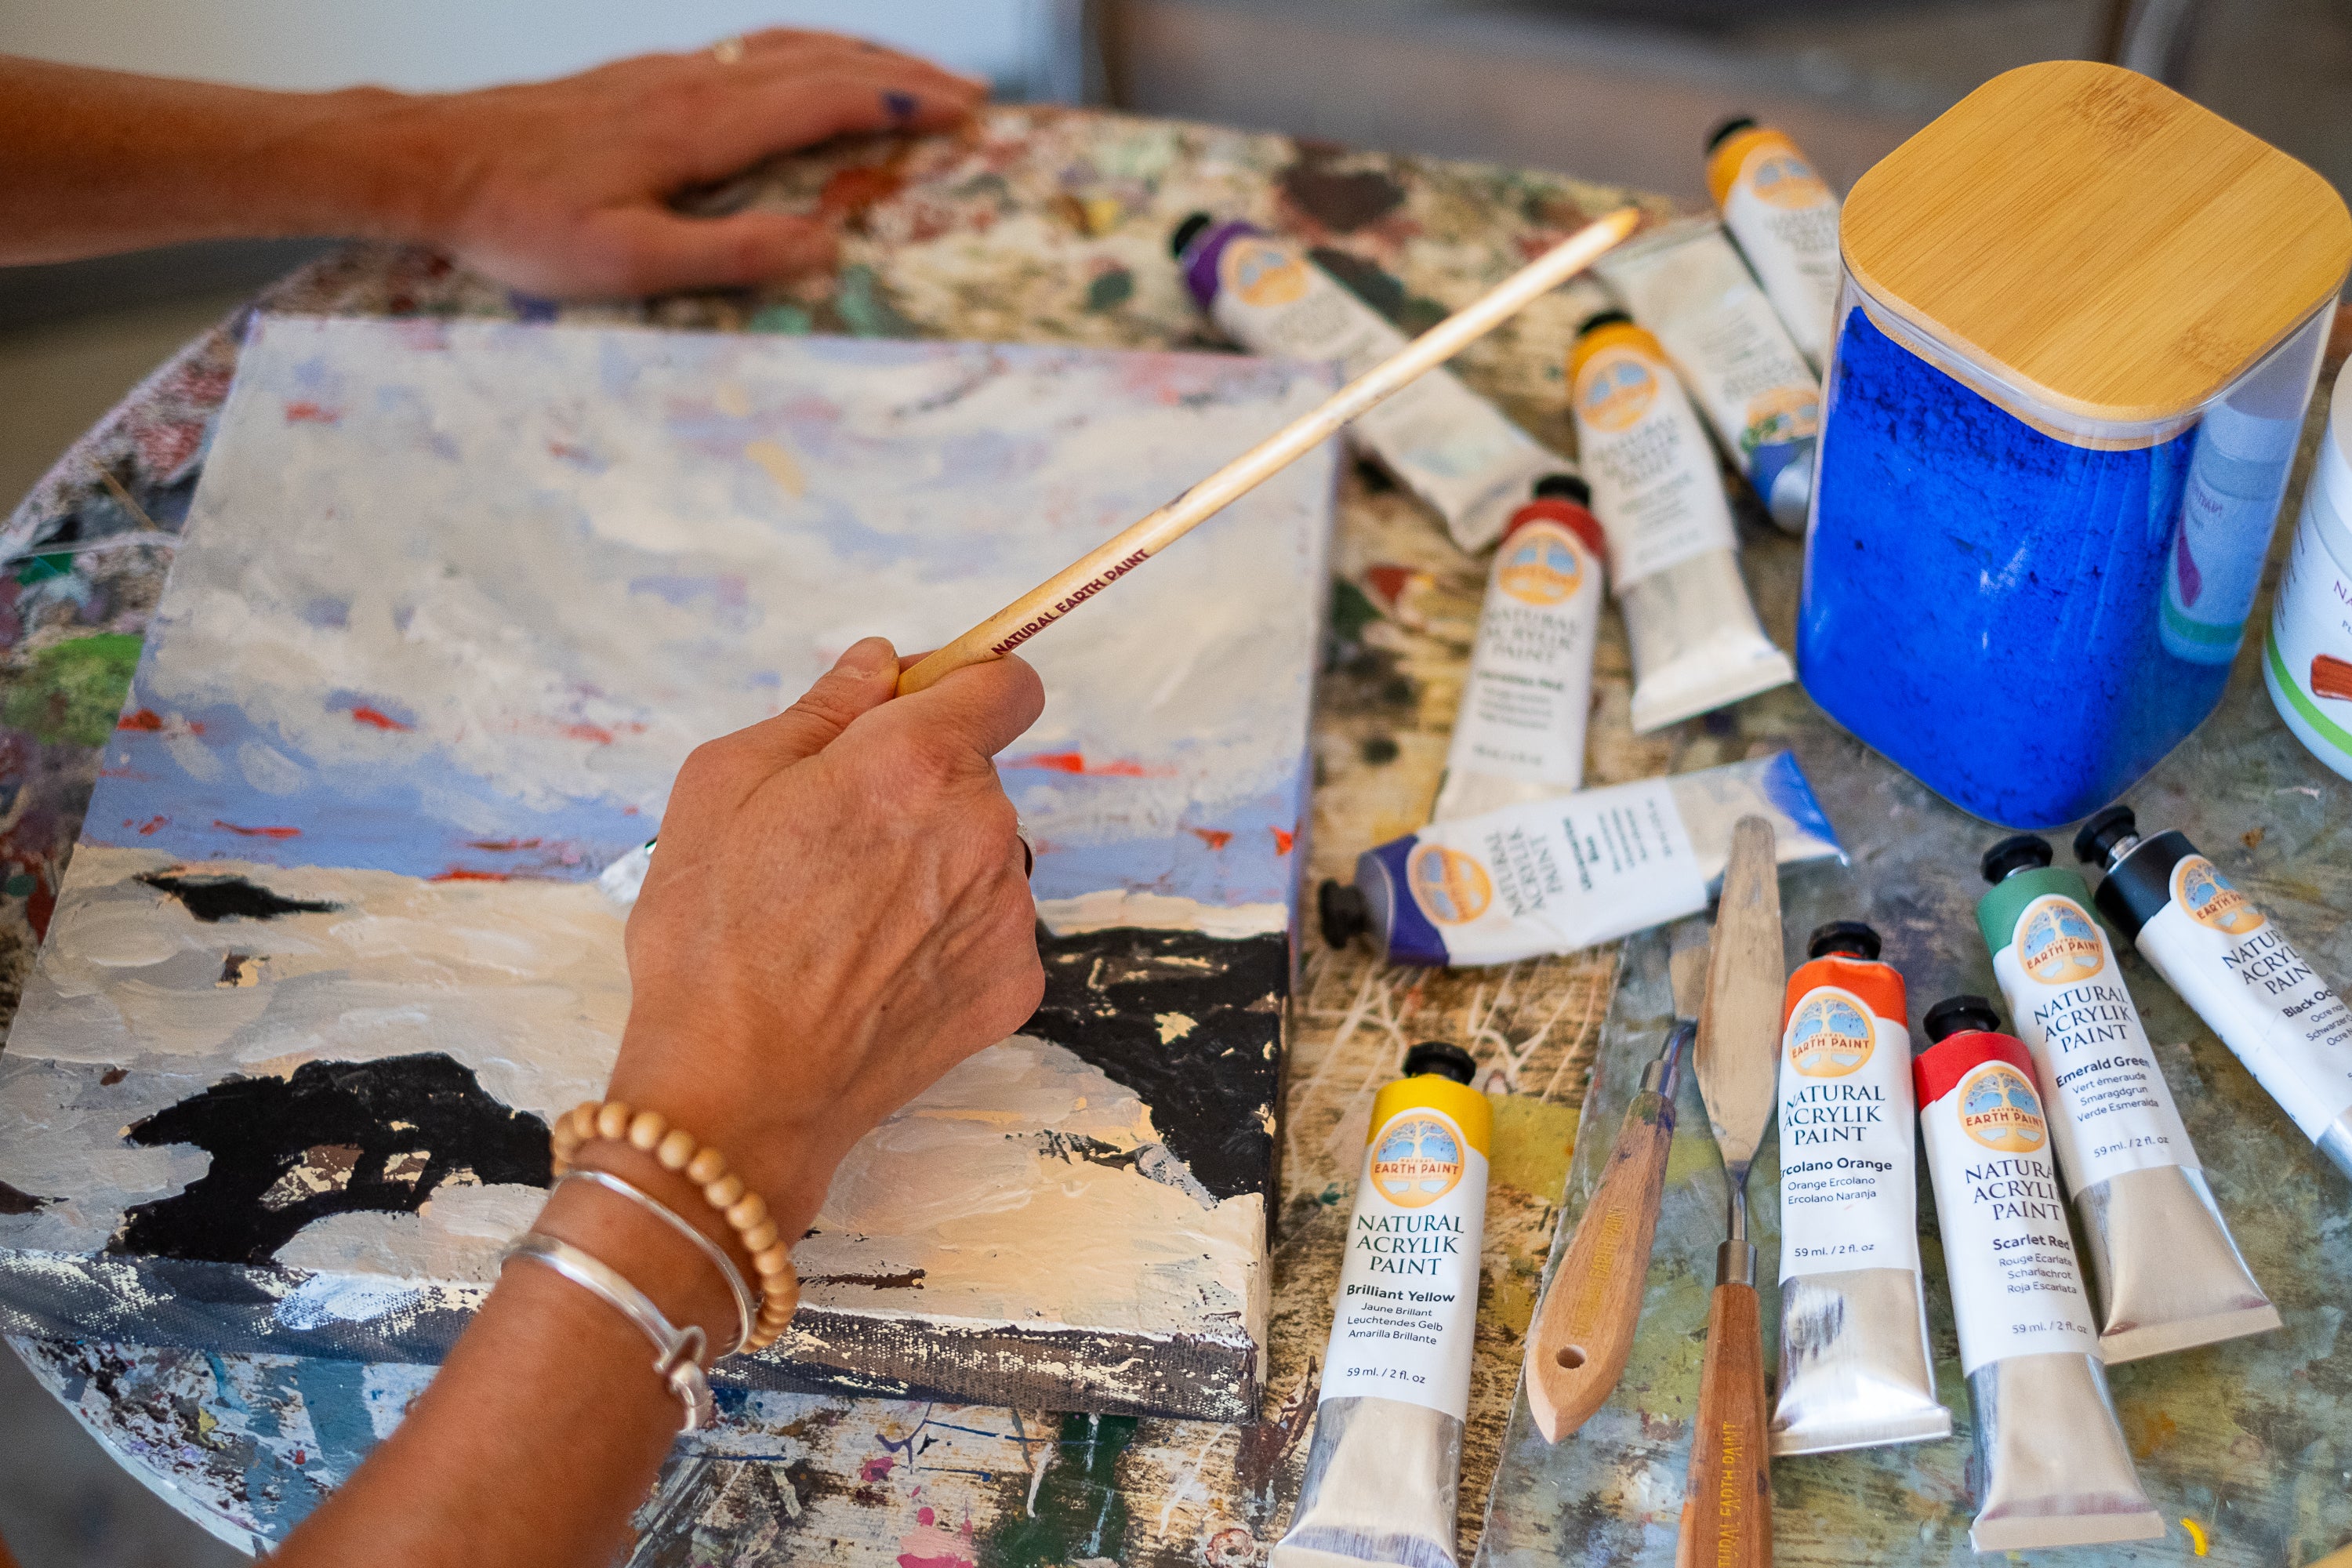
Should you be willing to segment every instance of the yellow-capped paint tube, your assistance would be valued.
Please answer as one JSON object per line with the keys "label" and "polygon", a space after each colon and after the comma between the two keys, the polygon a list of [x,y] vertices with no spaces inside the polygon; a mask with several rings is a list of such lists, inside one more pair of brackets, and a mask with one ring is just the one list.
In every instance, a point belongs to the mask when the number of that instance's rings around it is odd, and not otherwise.
{"label": "yellow-capped paint tube", "polygon": [[1838,238],[1840,202],[1818,172],[1786,135],[1743,117],[1720,125],[1707,142],[1706,175],[1711,194],[1725,221],[1795,342],[1817,369],[1826,364],[1841,271]]}
{"label": "yellow-capped paint tube", "polygon": [[1466,1051],[1433,1041],[1407,1052],[1401,1077],[1376,1096],[1349,1226],[1308,1461],[1289,1528],[1270,1555],[1271,1568],[1352,1568],[1368,1563],[1452,1568],[1457,1562],[1457,1495],[1475,1326],[1491,1123],[1487,1099],[1469,1087],[1475,1067]]}
{"label": "yellow-capped paint tube", "polygon": [[1635,733],[1645,733],[1792,680],[1791,662],[1766,637],[1738,569],[1737,535],[1713,448],[1659,340],[1619,310],[1587,318],[1568,357],[1570,404],[1587,481],[1609,548],[1609,575],[1625,620],[1634,675],[1629,721]]}

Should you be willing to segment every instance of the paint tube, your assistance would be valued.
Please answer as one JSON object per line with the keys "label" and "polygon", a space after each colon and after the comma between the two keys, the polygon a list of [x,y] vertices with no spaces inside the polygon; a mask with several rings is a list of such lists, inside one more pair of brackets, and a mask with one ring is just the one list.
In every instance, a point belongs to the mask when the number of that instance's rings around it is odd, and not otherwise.
{"label": "paint tube", "polygon": [[1734,825],[1742,816],[1758,815],[1773,825],[1781,866],[1844,857],[1792,752],[1783,752],[1690,773],[1587,791],[1430,826],[1366,852],[1359,858],[1353,888],[1326,880],[1320,890],[1320,919],[1326,940],[1338,948],[1360,932],[1374,933],[1390,962],[1423,965],[1504,963],[1541,954],[1570,952],[1703,910],[1726,868]]}
{"label": "paint tube", "polygon": [[2131,810],[2118,805],[2094,816],[2074,840],[2079,858],[2107,868],[2097,894],[2097,905],[2235,1055],[2301,1130],[2348,1177],[2352,1177],[2352,1011],[2273,923],[2177,830],[2141,839]]}
{"label": "paint tube", "polygon": [[1915,1082],[1962,1362],[1973,1405],[1979,1507],[1969,1533],[1972,1548],[1982,1552],[2156,1538],[2165,1528],[2141,1487],[2113,1407],[2053,1168],[2047,1152],[2049,1132],[2033,1084],[2034,1060],[2019,1040],[1996,1032],[1999,1016],[1982,997],[1959,996],[1937,1004],[1924,1019],[1930,1045],[1914,1062]]}
{"label": "paint tube", "polygon": [[1704,217],[1675,223],[1617,247],[1595,262],[1593,270],[1626,305],[1635,321],[1654,334],[1721,443],[1782,531],[1801,536],[1806,527],[1821,418],[1821,384],[1717,222]]}
{"label": "paint tube", "polygon": [[1609,549],[1609,575],[1624,617],[1635,678],[1629,718],[1634,733],[1645,733],[1791,680],[1792,665],[1764,634],[1738,569],[1737,537],[1713,451],[1658,341],[1618,311],[1603,311],[1585,321],[1568,361],[1571,405],[1582,460]]}
{"label": "paint tube", "polygon": [[1795,343],[1817,370],[1826,364],[1842,268],[1838,235],[1840,203],[1818,173],[1786,135],[1742,117],[1717,127],[1707,142],[1706,176],[1713,200]]}
{"label": "paint tube", "polygon": [[[1207,213],[1194,213],[1177,228],[1171,244],[1192,295],[1223,332],[1252,353],[1334,362],[1350,380],[1402,350],[1408,340],[1387,319],[1292,246],[1241,221],[1213,222]],[[1349,439],[1441,515],[1456,544],[1475,553],[1493,542],[1539,478],[1577,468],[1546,448],[1446,369],[1430,371],[1352,422]]]}
{"label": "paint tube", "polygon": [[1780,1379],[1770,1439],[1774,1457],[1940,1438],[1951,1434],[1951,1414],[1937,1399],[1917,1236],[1913,1088],[1904,979],[1892,965],[1879,962],[1878,934],[1861,921],[1839,921],[1819,928],[1808,941],[1809,959],[1788,982],[1779,1084],[1781,1224]]}
{"label": "paint tube", "polygon": [[2058,1161],[2081,1223],[2101,1312],[2100,1353],[2112,1364],[2277,1328],[2281,1317],[2252,1278],[2221,1215],[2105,934],[2092,913],[2089,890],[2076,873],[2051,867],[2051,846],[2035,835],[2020,833],[1991,847],[1980,867],[1992,889],[1979,902],[1979,922],[2019,1035],[2031,1049]]}
{"label": "paint tube", "polygon": [[1402,1077],[1377,1095],[1351,1216],[1308,1460],[1289,1529],[1270,1553],[1270,1568],[1372,1563],[1451,1568],[1457,1563],[1457,1493],[1475,1328],[1491,1113],[1486,1098],[1471,1088],[1474,1060],[1458,1047],[1431,1041],[1407,1052]]}
{"label": "paint tube", "polygon": [[1573,792],[1582,781],[1586,728],[1602,584],[1602,540],[1581,479],[1555,475],[1537,483],[1537,498],[1515,512],[1494,561],[1433,819],[1442,821]]}

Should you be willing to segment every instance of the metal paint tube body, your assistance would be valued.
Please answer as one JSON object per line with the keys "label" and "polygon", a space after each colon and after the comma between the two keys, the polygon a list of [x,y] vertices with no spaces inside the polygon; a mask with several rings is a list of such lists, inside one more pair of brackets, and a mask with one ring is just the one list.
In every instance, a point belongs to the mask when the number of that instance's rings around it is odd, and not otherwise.
{"label": "metal paint tube body", "polygon": [[1624,302],[1636,322],[1655,334],[1722,445],[1784,531],[1801,535],[1809,511],[1822,405],[1821,384],[1718,223],[1703,217],[1672,225],[1620,247],[1595,263],[1593,269]]}
{"label": "metal paint tube body", "polygon": [[1423,1072],[1385,1086],[1375,1100],[1362,1176],[1357,1190],[1306,1475],[1288,1530],[1269,1556],[1271,1568],[1377,1563],[1413,1568],[1455,1568],[1458,1476],[1475,1327],[1491,1110],[1484,1095],[1447,1078]]}
{"label": "metal paint tube body", "polygon": [[1979,900],[1979,920],[2018,1034],[2032,1052],[2058,1160],[2082,1224],[2100,1309],[2102,1355],[2115,1364],[2277,1328],[2279,1314],[2252,1276],[2219,1211],[2105,932],[2091,911],[2088,889],[2073,871],[2046,867],[2013,872]]}
{"label": "metal paint tube body", "polygon": [[1441,821],[1572,792],[1581,784],[1592,665],[1602,592],[1601,538],[1591,513],[1570,498],[1538,498],[1516,512],[1494,562],[1433,820]]}
{"label": "metal paint tube body", "polygon": [[1800,349],[1817,368],[1826,363],[1840,275],[1838,199],[1787,135],[1768,128],[1750,126],[1721,140],[1709,153],[1706,172],[1710,190],[1723,218]]}
{"label": "metal paint tube body", "polygon": [[1587,791],[1428,826],[1360,856],[1355,879],[1367,922],[1391,962],[1423,964],[1487,964],[1575,950],[1701,910],[1724,871],[1734,824],[1746,814],[1772,822],[1781,866],[1843,856],[1793,755],[1784,752],[1693,773]]}
{"label": "metal paint tube body", "polygon": [[1836,955],[1815,958],[1797,970],[1788,984],[1780,1080],[1781,1262],[1780,1373],[1770,1437],[1775,1457],[1944,1437],[1951,1434],[1951,1414],[1937,1401],[1927,1331],[1916,1223],[1913,1083],[1903,980],[1890,964]]}
{"label": "metal paint tube body", "polygon": [[1608,539],[1610,579],[1623,614],[1635,676],[1629,720],[1635,733],[1645,733],[1793,679],[1790,659],[1766,637],[1738,570],[1737,537],[1714,451],[1658,340],[1629,321],[1602,317],[1583,330],[1569,357],[1571,410],[1597,516]]}
{"label": "metal paint tube body", "polygon": [[[1474,553],[1492,543],[1540,477],[1576,471],[1576,465],[1545,448],[1495,406],[1443,368],[1431,371],[1356,420],[1348,438],[1443,517],[1455,543]],[[1194,298],[1226,335],[1253,353],[1335,363],[1351,379],[1405,348],[1406,336],[1290,243],[1271,237],[1244,222],[1201,224],[1177,258]]]}
{"label": "metal paint tube body", "polygon": [[2143,955],[2234,1053],[2277,1103],[2347,1177],[2352,1177],[2352,1011],[2277,928],[2177,831],[2123,844],[2097,896],[2098,905],[2135,942]]}
{"label": "metal paint tube body", "polygon": [[1979,1552],[2159,1537],[2165,1526],[2142,1490],[2107,1390],[2088,1302],[2074,1255],[2029,1054],[2018,1040],[1989,1031],[1951,1034],[1915,1059],[1915,1080],[1963,1363],[1974,1405],[1979,1506],[1969,1538]]}

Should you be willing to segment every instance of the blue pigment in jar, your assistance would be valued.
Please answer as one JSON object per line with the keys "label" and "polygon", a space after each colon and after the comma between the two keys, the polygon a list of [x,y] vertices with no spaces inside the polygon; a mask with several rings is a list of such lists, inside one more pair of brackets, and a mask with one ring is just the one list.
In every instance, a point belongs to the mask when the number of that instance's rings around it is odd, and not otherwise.
{"label": "blue pigment in jar", "polygon": [[[2317,175],[2147,78],[2089,62],[2049,62],[1996,78],[1864,176],[1843,209],[1843,266],[1797,634],[1799,679],[1832,718],[1959,807],[2002,826],[2038,829],[2077,820],[2124,792],[2193,731],[2221,701],[2260,582],[2336,293],[2352,257],[2352,214]],[[2239,162],[2192,191],[2178,160],[2201,137]],[[2168,134],[2118,143],[2109,124],[2123,101]],[[2287,265],[2245,240],[2248,223],[2290,237]],[[2264,206],[2248,193],[2243,171],[2262,159],[2274,174]]]}

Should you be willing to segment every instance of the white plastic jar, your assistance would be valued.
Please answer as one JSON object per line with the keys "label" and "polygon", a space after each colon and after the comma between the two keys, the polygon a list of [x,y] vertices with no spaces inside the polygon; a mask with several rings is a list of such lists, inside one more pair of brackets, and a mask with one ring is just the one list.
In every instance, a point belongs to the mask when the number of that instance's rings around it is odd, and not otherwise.
{"label": "white plastic jar", "polygon": [[2289,561],[2280,586],[2263,661],[2265,680],[2275,706],[2287,726],[2324,764],[2352,780],[2352,363],[2336,377],[2320,451],[2306,490]]}

